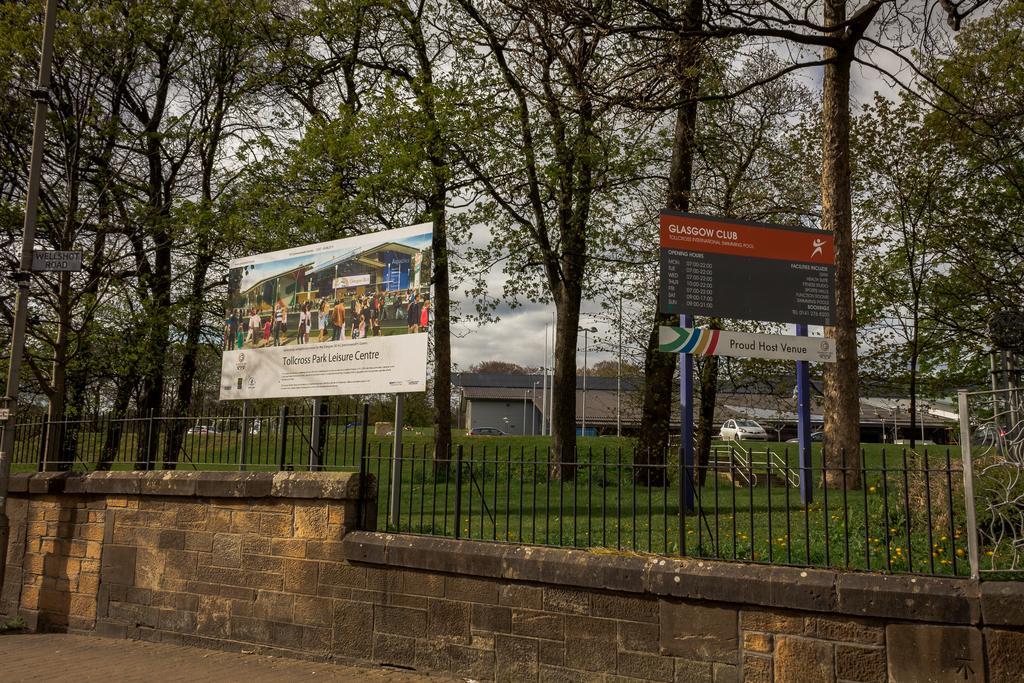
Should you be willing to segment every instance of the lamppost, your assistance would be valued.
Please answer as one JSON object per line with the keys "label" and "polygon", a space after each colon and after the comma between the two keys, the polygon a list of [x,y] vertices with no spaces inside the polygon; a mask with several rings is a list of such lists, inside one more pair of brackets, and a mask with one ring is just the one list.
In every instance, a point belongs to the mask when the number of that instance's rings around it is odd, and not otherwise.
{"label": "lamppost", "polygon": [[584,357],[583,380],[583,393],[582,416],[582,426],[581,435],[586,436],[586,412],[587,390],[587,362],[588,340],[588,334],[591,332],[597,332],[597,328],[593,327],[589,328],[583,327],[578,327],[578,330],[584,332]]}
{"label": "lamppost", "polygon": [[622,322],[622,295],[620,291],[618,303],[618,342],[617,365],[616,400],[616,436],[621,438],[621,385],[622,363],[622,337],[623,333]]}
{"label": "lamppost", "polygon": [[533,404],[533,408],[531,411],[531,435],[535,436],[536,434],[536,391],[537,385],[541,382],[538,380],[533,382],[532,391]]}
{"label": "lamppost", "polygon": [[548,394],[548,332],[549,326],[545,323],[544,340],[544,359],[542,369],[542,397],[541,420],[541,435],[543,436],[549,433],[546,427],[548,416],[550,412],[550,408]]}
{"label": "lamppost", "polygon": [[530,393],[526,390],[524,390],[523,407],[523,418],[521,427],[521,431],[522,435],[526,436],[526,421],[527,399]]}

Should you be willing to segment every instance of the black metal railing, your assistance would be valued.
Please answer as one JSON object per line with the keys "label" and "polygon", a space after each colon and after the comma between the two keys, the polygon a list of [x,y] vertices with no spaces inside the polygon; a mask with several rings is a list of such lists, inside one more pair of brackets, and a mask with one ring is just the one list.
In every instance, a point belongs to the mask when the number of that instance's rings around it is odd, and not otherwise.
{"label": "black metal railing", "polygon": [[[852,462],[825,463],[816,451],[809,470],[800,468],[795,450],[744,450],[728,445],[716,445],[707,461],[690,468],[681,468],[675,450],[638,460],[628,448],[578,449],[575,464],[551,464],[546,447],[495,445],[457,445],[444,457],[435,457],[430,439],[406,444],[396,458],[390,435],[371,435],[367,405],[318,403],[241,409],[236,403],[196,416],[100,416],[49,424],[44,417],[17,423],[12,460],[14,471],[119,469],[358,470],[364,473],[359,518],[379,530],[456,538],[776,564],[956,576],[969,574],[963,471],[958,449],[924,450],[865,449]],[[811,483],[814,502],[801,503],[800,484]],[[824,479],[848,485],[821,486]],[[693,505],[684,504],[689,489]]]}
{"label": "black metal railing", "polygon": [[[429,445],[408,445],[396,459],[387,444],[379,443],[366,454],[363,470],[373,475],[377,492],[377,528],[385,531],[526,544],[586,548],[774,564],[958,576],[969,573],[962,470],[958,459],[946,450],[915,453],[906,450],[863,452],[856,463],[824,464],[817,453],[810,472],[815,500],[806,506],[801,503],[796,452],[782,451],[760,461],[728,457],[723,453],[685,472],[674,458],[655,458],[655,464],[637,463],[625,449],[580,450],[574,467],[551,468],[546,451],[487,446],[455,447],[449,458],[434,459]],[[687,478],[693,494],[693,506],[681,505]],[[848,483],[833,489],[819,485],[824,478]],[[393,467],[402,475],[392,480]]]}
{"label": "black metal railing", "polygon": [[368,406],[351,401],[334,402],[322,401],[307,405],[260,407],[225,404],[186,417],[150,414],[96,415],[50,422],[44,417],[22,420],[16,424],[12,455],[12,471],[53,470],[147,470],[151,469],[262,470],[358,470],[365,445],[364,435],[368,418]]}

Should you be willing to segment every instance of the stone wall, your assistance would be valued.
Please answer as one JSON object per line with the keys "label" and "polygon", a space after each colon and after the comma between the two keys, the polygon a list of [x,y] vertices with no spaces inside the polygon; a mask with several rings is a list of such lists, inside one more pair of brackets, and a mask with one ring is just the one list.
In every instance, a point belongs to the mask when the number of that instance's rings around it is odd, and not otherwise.
{"label": "stone wall", "polygon": [[545,681],[743,681],[748,682],[1021,681],[1024,674],[1024,586],[1014,583],[985,583],[923,577],[877,575],[634,556],[356,532],[345,538],[346,557],[357,566],[388,568],[387,590],[375,599],[375,614],[389,614],[373,621],[373,658],[403,666],[437,669],[482,679]]}
{"label": "stone wall", "polygon": [[11,535],[2,607],[7,615],[20,614],[34,629],[91,632],[114,636],[192,642],[221,648],[254,643],[294,650],[296,654],[324,655],[337,650],[332,640],[333,604],[326,597],[348,571],[340,542],[357,511],[357,477],[346,473],[165,473],[47,474],[15,478],[9,509]]}
{"label": "stone wall", "polygon": [[1024,671],[1024,592],[1018,584],[845,573],[529,547],[354,531],[359,487],[356,475],[316,473],[192,473],[40,474],[15,478],[9,509],[12,535],[2,605],[6,614],[20,613],[34,627],[294,656],[368,662],[498,681],[975,681],[1018,681]]}

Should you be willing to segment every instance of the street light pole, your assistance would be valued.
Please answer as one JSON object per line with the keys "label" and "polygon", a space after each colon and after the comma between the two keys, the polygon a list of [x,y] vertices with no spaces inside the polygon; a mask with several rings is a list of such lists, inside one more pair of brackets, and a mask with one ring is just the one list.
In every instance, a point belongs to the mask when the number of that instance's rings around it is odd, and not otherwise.
{"label": "street light pole", "polygon": [[526,419],[527,399],[530,393],[524,389],[523,408],[523,418],[521,427],[521,431],[522,435],[526,436]]}
{"label": "street light pole", "polygon": [[547,435],[546,425],[547,417],[549,413],[548,394],[547,387],[548,383],[547,379],[548,345],[548,326],[546,323],[544,335],[544,358],[542,368],[542,399],[541,436]]}
{"label": "street light pole", "polygon": [[584,357],[583,380],[582,424],[581,436],[586,436],[586,414],[587,392],[587,363],[588,341],[588,332],[597,332],[597,328],[589,328],[579,327],[578,330],[584,332]]}
{"label": "street light pole", "polygon": [[45,14],[37,87],[32,93],[35,103],[32,143],[20,264],[19,270],[14,276],[17,286],[6,391],[3,408],[7,411],[3,424],[3,437],[0,443],[0,586],[4,585],[9,533],[9,522],[6,512],[16,415],[27,315],[27,309],[37,213],[49,92],[57,0],[47,0]]}
{"label": "street light pole", "polygon": [[532,404],[533,402],[531,413],[531,435],[536,437],[536,389],[539,381],[534,381],[532,387]]}
{"label": "street light pole", "polygon": [[616,436],[621,438],[621,391],[622,357],[622,296],[620,292],[618,303],[618,343],[617,366],[616,401]]}
{"label": "street light pole", "polygon": [[550,345],[551,351],[551,362],[546,367],[545,372],[551,372],[548,382],[548,389],[549,393],[548,400],[547,435],[551,436],[553,431],[553,408],[555,400],[554,395],[554,371],[557,335],[557,327],[556,312],[553,311],[551,325],[551,341]]}
{"label": "street light pole", "polygon": [[587,365],[588,333],[587,329],[584,329],[584,357],[583,380],[583,394],[582,417],[582,435],[586,437],[586,413],[587,391]]}

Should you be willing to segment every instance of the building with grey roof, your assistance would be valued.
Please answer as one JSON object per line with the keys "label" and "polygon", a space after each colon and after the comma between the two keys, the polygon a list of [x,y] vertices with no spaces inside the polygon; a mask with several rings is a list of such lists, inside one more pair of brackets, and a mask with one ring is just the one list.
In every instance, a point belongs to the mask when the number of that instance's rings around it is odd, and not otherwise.
{"label": "building with grey roof", "polygon": [[[514,435],[541,434],[546,405],[542,394],[543,378],[540,374],[495,375],[472,373],[457,373],[452,376],[459,402],[458,427],[465,429],[492,427]],[[588,434],[615,435],[619,424],[623,435],[635,435],[640,425],[642,385],[632,379],[623,378],[620,391],[615,377],[587,377],[585,392],[582,376],[577,376],[576,401],[577,430],[582,430],[584,415]],[[793,395],[763,393],[728,389],[718,391],[715,413],[715,431],[727,419],[747,418],[757,420],[774,439],[782,441],[796,436],[797,414],[796,400]],[[861,440],[865,442],[888,443],[909,438],[910,421],[909,400],[900,398],[866,397],[860,400]],[[919,399],[914,437],[941,444],[951,442],[956,428],[956,406],[952,401],[939,399]],[[813,430],[823,427],[823,397],[817,394],[811,400],[811,421]],[[673,430],[679,430],[679,404],[674,401],[671,425]]]}

